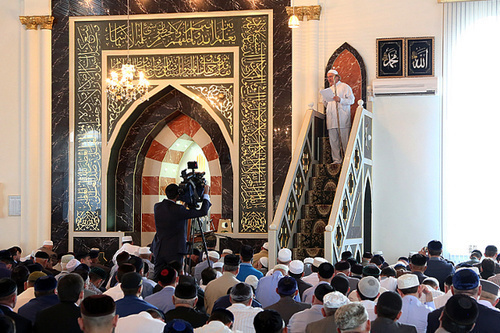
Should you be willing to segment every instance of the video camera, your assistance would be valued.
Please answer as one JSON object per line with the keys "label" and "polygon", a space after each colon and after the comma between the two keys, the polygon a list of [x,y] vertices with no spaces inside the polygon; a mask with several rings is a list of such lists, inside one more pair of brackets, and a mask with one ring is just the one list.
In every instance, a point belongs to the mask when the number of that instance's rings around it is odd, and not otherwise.
{"label": "video camera", "polygon": [[[205,172],[195,172],[195,169],[199,169],[196,161],[192,161],[187,163],[187,169],[182,170],[181,175],[183,180],[179,185],[179,200],[183,201],[189,208],[193,209],[197,207],[197,204],[203,200],[204,188],[206,184],[205,176]],[[186,171],[191,168],[191,173]]]}

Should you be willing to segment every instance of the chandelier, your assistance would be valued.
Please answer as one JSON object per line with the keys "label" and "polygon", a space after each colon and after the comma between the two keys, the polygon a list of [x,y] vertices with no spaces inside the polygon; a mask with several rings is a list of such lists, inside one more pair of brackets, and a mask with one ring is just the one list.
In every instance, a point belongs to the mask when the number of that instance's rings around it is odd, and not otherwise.
{"label": "chandelier", "polygon": [[116,71],[112,71],[110,74],[111,78],[106,78],[106,92],[108,97],[113,101],[124,101],[128,103],[138,99],[142,101],[148,100],[145,96],[148,92],[150,83],[149,82],[142,71],[138,72],[138,79],[137,84],[134,84],[134,77],[136,70],[134,65],[130,64],[129,47],[130,33],[129,35],[130,27],[129,13],[130,11],[130,0],[127,0],[127,62],[121,66],[121,79]]}

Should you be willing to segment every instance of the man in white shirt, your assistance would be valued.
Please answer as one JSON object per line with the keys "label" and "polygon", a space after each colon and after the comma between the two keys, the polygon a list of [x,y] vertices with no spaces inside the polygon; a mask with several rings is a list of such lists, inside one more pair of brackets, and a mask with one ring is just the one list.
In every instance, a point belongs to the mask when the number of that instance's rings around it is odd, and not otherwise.
{"label": "man in white shirt", "polygon": [[126,333],[149,332],[163,332],[164,327],[165,323],[162,318],[160,313],[155,309],[151,309],[146,311],[143,311],[137,314],[133,314],[125,317],[119,318],[114,333]]}
{"label": "man in white shirt", "polygon": [[194,329],[194,333],[230,333],[234,331],[232,329],[234,321],[234,315],[229,310],[222,308],[217,309],[213,310],[211,315],[208,320],[206,325]]}
{"label": "man in white shirt", "polygon": [[313,263],[311,267],[312,273],[306,276],[302,279],[303,281],[312,285],[312,286],[316,286],[319,282],[318,272],[319,268],[319,267],[322,263],[327,262],[327,260],[321,257],[316,257],[313,259]]}
{"label": "man in white shirt", "polygon": [[117,273],[117,279],[119,283],[118,283],[113,287],[107,290],[104,294],[109,296],[112,297],[115,302],[120,299],[124,297],[124,294],[121,288],[121,280],[124,274],[128,273],[129,272],[135,272],[135,268],[132,264],[126,263],[124,263],[119,266]]}
{"label": "man in white shirt", "polygon": [[345,151],[347,146],[351,124],[351,112],[350,108],[354,101],[354,96],[350,86],[340,81],[341,77],[335,69],[330,69],[327,74],[327,79],[330,85],[330,89],[334,90],[334,95],[333,100],[328,101],[323,98],[323,102],[326,107],[326,119],[331,149],[333,164],[340,164],[343,160],[343,154],[340,153]]}
{"label": "man in white shirt", "polygon": [[369,316],[370,321],[374,321],[377,317],[374,309],[376,304],[375,301],[379,294],[380,288],[380,284],[379,280],[371,276],[368,276],[361,279],[358,284],[358,294],[361,300],[361,302],[365,308]]}
{"label": "man in white shirt", "polygon": [[[398,291],[403,299],[402,313],[399,319],[400,323],[412,325],[416,327],[418,333],[424,333],[427,329],[427,315],[435,309],[432,293],[424,286],[419,284],[418,277],[413,274],[406,274],[398,277]],[[426,296],[426,303],[421,303],[419,299],[423,292]]]}
{"label": "man in white shirt", "polygon": [[234,322],[233,329],[241,331],[247,333],[247,332],[251,333],[256,331],[253,325],[254,317],[260,312],[264,310],[261,308],[253,308],[251,305],[253,297],[253,293],[252,289],[248,284],[244,283],[239,283],[232,287],[230,295],[230,298],[232,305],[226,309],[233,313],[234,317]]}

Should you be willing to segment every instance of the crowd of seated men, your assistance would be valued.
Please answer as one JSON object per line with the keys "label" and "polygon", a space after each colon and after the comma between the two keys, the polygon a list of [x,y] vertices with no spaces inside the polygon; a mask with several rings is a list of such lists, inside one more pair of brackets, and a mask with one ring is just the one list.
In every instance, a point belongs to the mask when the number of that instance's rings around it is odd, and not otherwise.
{"label": "crowd of seated men", "polygon": [[243,244],[236,252],[226,249],[219,252],[208,242],[209,251],[202,254],[196,250],[186,258],[184,263],[172,262],[156,270],[159,274],[155,277],[154,259],[148,247],[134,246],[130,237],[123,237],[123,246],[107,261],[101,249],[94,248],[85,253],[55,254],[52,241],[44,241],[41,247],[24,256],[18,245],[0,251],[0,332],[282,332],[500,332],[499,290],[500,274],[497,249],[494,245],[487,246],[484,252],[473,250],[467,262],[453,263],[442,258],[443,244],[434,240],[410,257],[399,257],[396,263],[387,263],[381,253],[364,253],[358,262],[349,251],[342,253],[339,261],[332,263],[321,257],[293,260],[291,251],[286,248],[279,250],[275,267],[268,267],[268,242],[258,249]]}

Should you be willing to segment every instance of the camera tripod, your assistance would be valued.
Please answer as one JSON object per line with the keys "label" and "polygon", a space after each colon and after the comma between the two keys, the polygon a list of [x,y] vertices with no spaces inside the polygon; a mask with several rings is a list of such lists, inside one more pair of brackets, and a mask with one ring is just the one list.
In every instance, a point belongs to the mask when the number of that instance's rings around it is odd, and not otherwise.
{"label": "camera tripod", "polygon": [[[187,256],[187,260],[184,261],[185,264],[184,271],[190,274],[193,264],[191,259],[191,255],[193,254],[195,239],[196,235],[195,234],[195,228],[197,225],[202,239],[202,245],[203,249],[202,253],[205,253],[208,263],[209,267],[212,267],[208,255],[208,250],[205,237],[205,233],[202,227],[202,223],[201,219],[204,217],[191,218],[191,223],[189,240],[187,243],[188,247]],[[212,223],[211,219],[207,222]]]}

